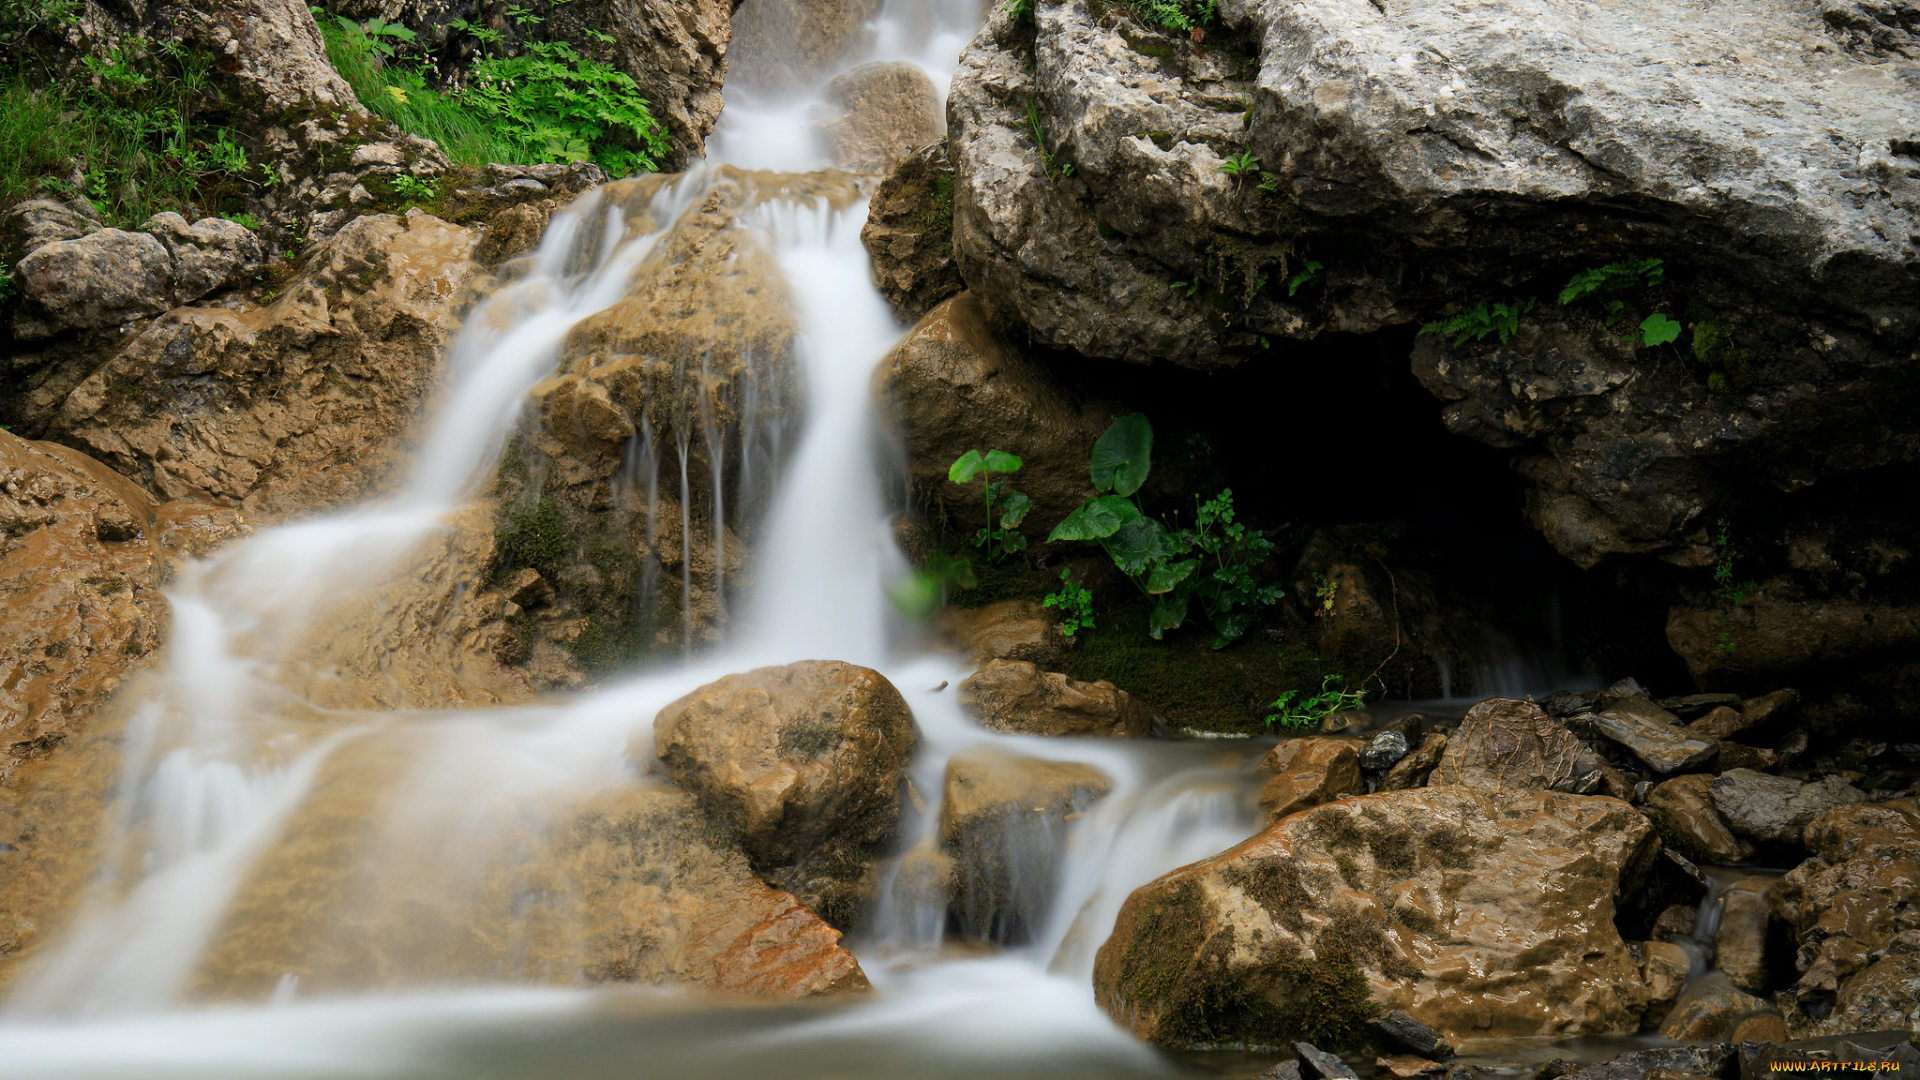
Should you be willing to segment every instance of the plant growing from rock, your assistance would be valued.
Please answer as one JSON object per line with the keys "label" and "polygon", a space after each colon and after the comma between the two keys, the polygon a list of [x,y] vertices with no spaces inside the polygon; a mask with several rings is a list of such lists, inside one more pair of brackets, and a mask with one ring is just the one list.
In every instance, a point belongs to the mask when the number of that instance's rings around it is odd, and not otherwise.
{"label": "plant growing from rock", "polygon": [[1022,467],[1022,460],[1015,455],[998,450],[990,450],[983,454],[977,450],[969,450],[953,463],[949,471],[949,480],[957,484],[965,484],[980,478],[986,513],[986,525],[976,533],[975,545],[984,549],[990,563],[1027,548],[1027,540],[1018,527],[1032,507],[1031,499],[1002,480],[994,479],[995,475],[1010,475]]}
{"label": "plant growing from rock", "polygon": [[1152,427],[1145,414],[1134,413],[1116,420],[1095,443],[1090,465],[1097,496],[1071,512],[1049,536],[1049,542],[1072,540],[1097,542],[1125,575],[1152,601],[1148,630],[1154,640],[1182,625],[1195,601],[1213,622],[1213,647],[1222,648],[1244,634],[1263,607],[1275,604],[1283,593],[1277,586],[1258,584],[1254,573],[1273,546],[1263,536],[1235,522],[1230,488],[1199,508],[1194,528],[1173,530],[1143,511],[1136,498],[1151,469]]}
{"label": "plant growing from rock", "polygon": [[1517,330],[1520,318],[1536,306],[1535,298],[1515,299],[1510,303],[1500,303],[1483,300],[1451,317],[1423,325],[1420,334],[1437,333],[1453,336],[1452,346],[1457,348],[1468,341],[1480,341],[1490,336],[1497,336],[1501,344],[1505,344]]}
{"label": "plant growing from rock", "polygon": [[1289,297],[1295,296],[1301,288],[1319,285],[1324,278],[1324,267],[1322,263],[1310,260],[1306,262],[1301,270],[1288,278],[1287,287]]}
{"label": "plant growing from rock", "polygon": [[1070,581],[1070,570],[1063,569],[1060,575],[1061,587],[1059,591],[1047,594],[1043,600],[1043,607],[1060,609],[1062,616],[1061,633],[1071,639],[1079,629],[1094,627],[1094,617],[1091,591]]}
{"label": "plant growing from rock", "polygon": [[1344,690],[1344,676],[1336,675],[1325,676],[1318,692],[1302,699],[1298,690],[1288,690],[1268,707],[1273,711],[1265,718],[1269,727],[1277,726],[1293,730],[1303,730],[1315,727],[1328,716],[1338,712],[1359,707],[1365,700],[1366,690]]}

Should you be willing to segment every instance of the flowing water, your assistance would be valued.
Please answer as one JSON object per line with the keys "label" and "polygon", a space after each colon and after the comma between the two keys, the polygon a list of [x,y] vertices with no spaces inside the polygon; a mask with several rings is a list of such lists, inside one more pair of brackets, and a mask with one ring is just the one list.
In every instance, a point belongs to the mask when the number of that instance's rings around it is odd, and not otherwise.
{"label": "flowing water", "polygon": [[[1254,827],[1247,751],[1200,743],[1147,745],[994,735],[963,719],[950,688],[966,674],[952,659],[922,651],[886,601],[888,579],[905,571],[889,535],[881,426],[868,395],[871,370],[903,333],[872,286],[858,231],[866,210],[787,197],[767,199],[748,218],[786,278],[801,338],[806,410],[791,444],[737,449],[742,478],[757,468],[773,494],[755,538],[755,589],[742,599],[745,629],[724,647],[584,693],[523,706],[436,711],[382,708],[294,670],[316,624],[336,616],[344,598],[371,593],[437,536],[491,470],[528,389],[551,371],[570,326],[614,302],[661,234],[632,235],[615,201],[593,192],[555,218],[530,270],[475,310],[450,356],[446,389],[432,407],[413,474],[397,493],[352,511],[268,530],[185,570],[168,593],[176,613],[166,662],[123,693],[132,711],[104,866],[74,927],[37,957],[0,1014],[0,1060],[8,1077],[737,1077],[1145,1077],[1189,1074],[1194,1067],[1138,1045],[1094,1005],[1091,960],[1128,891],[1157,875],[1242,840]],[[913,770],[919,791],[938,792],[949,755],[982,744],[1095,765],[1114,779],[1114,792],[1067,829],[1008,838],[1026,925],[1023,943],[990,952],[945,940],[943,905],[888,880],[872,933],[851,942],[877,991],[841,1001],[749,1007],[670,990],[581,989],[541,965],[542,916],[524,884],[527,848],[587,792],[631,785],[653,713],[686,691],[729,671],[816,657],[880,667],[909,699],[923,735]],[[864,57],[915,61],[943,87],[982,12],[976,0],[888,0]],[[733,103],[709,147],[714,161],[793,171],[820,165],[802,101]],[[629,449],[623,483],[650,510],[710,478],[687,474],[687,441],[645,429]],[[707,165],[654,192],[650,220],[670,225],[717,175]],[[324,872],[337,908],[321,917],[275,901],[276,882]],[[522,958],[513,972],[462,936],[477,926]],[[721,517],[723,435],[709,429],[715,521]],[[936,805],[912,819],[902,850],[932,837]],[[278,955],[302,956],[310,980],[274,974]],[[237,911],[255,937],[221,935]]]}

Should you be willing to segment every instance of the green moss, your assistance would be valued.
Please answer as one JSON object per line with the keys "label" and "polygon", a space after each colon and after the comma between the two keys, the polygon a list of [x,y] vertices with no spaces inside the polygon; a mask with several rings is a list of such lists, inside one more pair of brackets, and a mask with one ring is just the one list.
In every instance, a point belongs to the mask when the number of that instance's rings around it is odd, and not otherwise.
{"label": "green moss", "polygon": [[540,496],[508,506],[503,513],[495,535],[503,570],[530,566],[549,579],[555,577],[572,550],[558,504],[550,496]]}
{"label": "green moss", "polygon": [[942,171],[934,174],[931,204],[924,218],[924,225],[927,231],[940,235],[951,234],[954,224],[955,202],[955,174],[951,171]]}

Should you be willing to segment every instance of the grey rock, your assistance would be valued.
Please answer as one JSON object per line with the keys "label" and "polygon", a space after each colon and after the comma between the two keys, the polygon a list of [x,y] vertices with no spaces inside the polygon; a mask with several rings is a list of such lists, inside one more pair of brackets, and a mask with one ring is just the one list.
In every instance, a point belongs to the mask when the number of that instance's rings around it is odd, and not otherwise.
{"label": "grey rock", "polygon": [[189,226],[180,215],[169,212],[154,216],[143,228],[164,246],[173,262],[174,289],[173,298],[176,304],[190,303],[210,293],[242,282],[259,270],[264,257],[263,246],[255,234],[236,222],[218,218],[205,218]]}
{"label": "grey rock", "polygon": [[1421,786],[1427,783],[1433,771],[1442,759],[1449,741],[1446,732],[1434,731],[1426,734],[1419,747],[1401,759],[1381,779],[1378,789],[1383,791],[1402,790]]}
{"label": "grey rock", "polygon": [[1445,1037],[1403,1010],[1394,1010],[1368,1022],[1368,1030],[1391,1045],[1432,1060],[1444,1060],[1455,1055],[1454,1047]]}
{"label": "grey rock", "polygon": [[899,319],[918,320],[941,302],[965,289],[953,256],[954,174],[942,141],[918,148],[899,161],[880,184],[869,203],[868,219],[860,234],[872,262],[873,280]]}
{"label": "grey rock", "polygon": [[1289,1060],[1275,1065],[1259,1074],[1254,1080],[1304,1080],[1299,1060]]}
{"label": "grey rock", "polygon": [[90,207],[79,201],[72,205],[49,199],[30,199],[21,201],[7,210],[0,228],[16,253],[25,255],[48,243],[78,239],[101,225]]}
{"label": "grey rock", "polygon": [[538,196],[546,194],[549,190],[546,185],[537,180],[529,178],[519,178],[508,181],[500,186],[502,193],[510,197],[521,194]]}
{"label": "grey rock", "polygon": [[1384,772],[1408,755],[1410,751],[1409,743],[1406,735],[1398,731],[1380,731],[1368,738],[1359,755],[1362,768],[1372,772]]}
{"label": "grey rock", "polygon": [[1594,726],[1609,739],[1625,747],[1650,768],[1661,774],[1670,774],[1696,768],[1713,759],[1718,750],[1718,742],[1697,736],[1679,726],[1674,715],[1660,708],[1644,695],[1630,695],[1616,700],[1593,718]]}
{"label": "grey rock", "polygon": [[1358,1080],[1356,1073],[1337,1055],[1321,1050],[1309,1043],[1296,1041],[1292,1047],[1298,1055],[1302,1074],[1308,1080]]}
{"label": "grey rock", "polygon": [[1477,787],[1534,789],[1591,794],[1604,783],[1601,760],[1562,724],[1530,702],[1496,698],[1474,705],[1445,744],[1444,754],[1428,780],[1429,785],[1463,784]]}
{"label": "grey rock", "polygon": [[1661,1069],[1707,1076],[1717,1076],[1724,1073],[1733,1056],[1732,1048],[1723,1046],[1703,1046],[1699,1047],[1677,1047],[1632,1051],[1607,1062],[1590,1065],[1563,1075],[1571,1080],[1641,1080],[1654,1070]]}
{"label": "grey rock", "polygon": [[1866,801],[1867,795],[1838,777],[1830,777],[1811,784],[1744,769],[1733,769],[1715,779],[1709,789],[1716,809],[1736,834],[1767,842],[1799,844],[1807,824],[1833,807]]}
{"label": "grey rock", "polygon": [[1740,705],[1740,695],[1724,693],[1703,693],[1698,694],[1658,699],[1655,704],[1682,719],[1690,720],[1706,714],[1719,707]]}
{"label": "grey rock", "polygon": [[45,243],[20,261],[16,273],[23,296],[44,318],[27,333],[25,320],[16,320],[16,334],[40,337],[59,330],[111,326],[171,308],[174,287],[173,262],[164,246],[150,234],[114,229],[104,229],[77,239]]}

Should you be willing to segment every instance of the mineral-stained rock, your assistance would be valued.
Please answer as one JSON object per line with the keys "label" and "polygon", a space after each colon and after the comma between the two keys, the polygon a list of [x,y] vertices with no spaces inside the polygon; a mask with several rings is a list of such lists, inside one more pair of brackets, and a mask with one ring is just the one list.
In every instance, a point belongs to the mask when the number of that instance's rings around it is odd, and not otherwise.
{"label": "mineral-stained rock", "polygon": [[909,473],[919,497],[970,527],[984,516],[977,490],[950,483],[947,470],[968,449],[999,449],[1021,456],[1026,464],[1013,481],[1035,503],[1023,527],[1034,538],[1042,537],[1094,492],[1086,463],[1094,444],[1115,414],[1114,403],[1082,400],[1009,343],[992,334],[980,318],[977,302],[966,293],[937,305],[882,363],[875,377],[878,398],[900,419]]}
{"label": "mineral-stained rock", "polygon": [[952,252],[954,174],[943,140],[914,150],[898,161],[873,194],[861,237],[872,261],[874,281],[899,319],[917,322],[942,301],[964,289]]}
{"label": "mineral-stained rock", "polygon": [[1713,778],[1705,774],[1689,774],[1668,780],[1653,788],[1646,800],[1647,811],[1661,827],[1663,837],[1690,858],[1702,862],[1724,864],[1744,862],[1753,856],[1753,846],[1733,834],[1715,807],[1710,789]]}
{"label": "mineral-stained rock", "polygon": [[1626,748],[1656,773],[1670,774],[1700,767],[1713,759],[1718,749],[1716,741],[1700,737],[1679,725],[1674,715],[1658,707],[1645,695],[1635,694],[1616,699],[1594,717],[1593,724],[1603,735]]}
{"label": "mineral-stained rock", "polygon": [[863,64],[831,80],[820,94],[830,115],[819,126],[835,165],[848,171],[873,175],[885,175],[915,148],[939,142],[944,134],[939,92],[919,66],[897,60]]}
{"label": "mineral-stained rock", "polygon": [[1735,833],[1758,840],[1798,845],[1806,826],[1819,815],[1837,806],[1866,801],[1866,795],[1836,776],[1813,783],[1803,783],[1788,778],[1772,776],[1747,769],[1733,769],[1713,781],[1709,789],[1715,805]]}
{"label": "mineral-stained rock", "polygon": [[1078,763],[1047,761],[985,748],[962,752],[949,759],[940,814],[940,840],[957,864],[955,910],[963,932],[976,939],[1001,942],[1026,940],[1047,915],[1053,901],[1056,872],[1064,852],[1068,822],[1110,792],[1112,782],[1096,768]]}
{"label": "mineral-stained rock", "polygon": [[1865,1031],[1915,1030],[1920,1027],[1920,931],[1908,931],[1891,941],[1884,957],[1842,983],[1836,995],[1833,1012],[1815,1028],[1820,1033],[1838,1034]]}
{"label": "mineral-stained rock", "polygon": [[693,793],[708,814],[738,834],[757,871],[775,885],[789,889],[829,921],[848,926],[861,915],[868,862],[898,838],[902,778],[917,737],[911,712],[897,690],[877,671],[835,661],[809,661],[726,676],[662,708],[654,723],[654,751],[678,784]]}
{"label": "mineral-stained rock", "polygon": [[1777,1015],[1778,1010],[1769,1002],[1744,991],[1723,973],[1716,972],[1692,984],[1684,990],[1661,1025],[1660,1032],[1664,1037],[1680,1041],[1724,1042],[1738,1023],[1756,1015]]}
{"label": "mineral-stained rock", "polygon": [[1768,895],[1773,882],[1768,878],[1750,877],[1737,882],[1722,895],[1721,918],[1714,937],[1715,967],[1740,988],[1757,993],[1765,990],[1769,969],[1766,954],[1770,909]]}
{"label": "mineral-stained rock", "polygon": [[1141,1037],[1169,1047],[1229,1043],[1276,1046],[1307,1031],[1339,1032],[1390,1009],[1401,1009],[1451,1039],[1633,1031],[1648,1001],[1636,962],[1613,926],[1614,901],[1623,881],[1638,878],[1655,849],[1651,828],[1637,812],[1615,800],[1533,790],[1492,790],[1454,785],[1350,798],[1285,818],[1229,852],[1175,871],[1134,891],[1097,958],[1094,987],[1102,1007]]}
{"label": "mineral-stained rock", "polygon": [[1588,793],[1598,790],[1603,782],[1600,759],[1561,723],[1530,702],[1496,698],[1474,705],[1448,740],[1444,755],[1427,782],[1431,785],[1463,784],[1486,788],[1536,789]]}
{"label": "mineral-stained rock", "polygon": [[1058,628],[1058,617],[1030,600],[1008,600],[977,609],[946,608],[937,615],[937,626],[970,658],[979,664],[991,659],[1019,660],[1047,666],[1058,665],[1064,652],[1064,642]]}
{"label": "mineral-stained rock", "polygon": [[1259,802],[1270,823],[1297,812],[1364,790],[1356,745],[1346,738],[1304,737],[1282,741],[1264,756],[1257,767],[1259,772],[1272,774],[1261,790]]}
{"label": "mineral-stained rock", "polygon": [[258,309],[182,308],[152,322],[59,404],[50,425],[53,436],[85,449],[166,499],[194,498],[236,505],[260,521],[313,512],[366,497],[404,460],[405,442],[429,391],[436,385],[473,265],[474,233],[414,210],[404,217],[381,215],[360,218],[305,256],[298,275],[272,304]]}
{"label": "mineral-stained rock", "polygon": [[1402,790],[1421,786],[1427,783],[1432,772],[1442,759],[1448,743],[1448,736],[1443,732],[1436,731],[1427,733],[1419,747],[1395,764],[1382,778],[1378,789],[1384,791]]}
{"label": "mineral-stained rock", "polygon": [[1060,673],[1042,671],[1029,661],[990,660],[959,686],[961,705],[984,726],[997,731],[1046,735],[1095,735],[1140,738],[1151,733],[1152,714],[1143,704],[1105,680],[1089,683],[1073,680]]}
{"label": "mineral-stained rock", "polygon": [[1360,753],[1362,767],[1371,772],[1385,772],[1411,751],[1406,733],[1388,730],[1378,732],[1368,738]]}
{"label": "mineral-stained rock", "polygon": [[1691,956],[1680,945],[1667,941],[1648,941],[1640,945],[1642,976],[1648,986],[1649,1000],[1642,1026],[1646,1031],[1658,1029],[1682,991],[1691,972]]}

